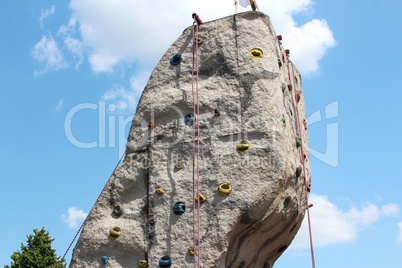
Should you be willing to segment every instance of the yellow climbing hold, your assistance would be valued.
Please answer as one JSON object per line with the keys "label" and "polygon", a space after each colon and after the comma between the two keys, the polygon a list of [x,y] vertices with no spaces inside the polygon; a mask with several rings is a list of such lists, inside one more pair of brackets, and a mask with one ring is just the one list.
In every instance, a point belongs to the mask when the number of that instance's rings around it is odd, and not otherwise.
{"label": "yellow climbing hold", "polygon": [[195,197],[195,201],[198,202],[199,200],[200,203],[204,203],[206,201],[206,197],[202,194],[200,192],[198,197]]}
{"label": "yellow climbing hold", "polygon": [[159,195],[164,195],[165,193],[164,189],[160,187],[156,188],[156,193]]}
{"label": "yellow climbing hold", "polygon": [[245,141],[246,140],[242,140],[237,143],[237,152],[242,153],[240,154],[247,152],[249,150],[250,146],[249,142]]}
{"label": "yellow climbing hold", "polygon": [[188,253],[192,256],[196,255],[195,254],[195,251],[193,247],[192,247],[188,249]]}
{"label": "yellow climbing hold", "polygon": [[147,265],[147,261],[145,260],[140,260],[138,263],[139,267],[144,268],[145,268],[149,265]]}
{"label": "yellow climbing hold", "polygon": [[262,58],[263,56],[263,52],[262,50],[258,48],[255,48],[250,51],[250,56],[251,54],[252,59],[257,60]]}
{"label": "yellow climbing hold", "polygon": [[219,192],[220,195],[226,197],[224,196],[228,196],[232,191],[232,188],[230,184],[228,183],[221,183],[218,188]]}
{"label": "yellow climbing hold", "polygon": [[194,42],[199,44],[203,43],[204,39],[203,41],[203,38],[199,37],[198,38],[194,38]]}
{"label": "yellow climbing hold", "polygon": [[176,164],[176,168],[179,169],[183,169],[184,166],[182,162],[180,161]]}
{"label": "yellow climbing hold", "polygon": [[121,229],[118,227],[113,227],[109,232],[109,236],[110,238],[115,240],[119,238],[121,234]]}

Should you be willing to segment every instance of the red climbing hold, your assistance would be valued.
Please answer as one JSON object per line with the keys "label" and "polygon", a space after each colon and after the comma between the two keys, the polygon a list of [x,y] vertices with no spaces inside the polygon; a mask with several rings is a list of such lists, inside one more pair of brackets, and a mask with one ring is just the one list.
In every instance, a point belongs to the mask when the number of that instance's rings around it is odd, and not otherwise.
{"label": "red climbing hold", "polygon": [[300,99],[301,98],[299,93],[296,93],[295,97],[296,101],[296,103],[299,103]]}
{"label": "red climbing hold", "polygon": [[307,129],[308,128],[306,119],[303,119],[303,124],[306,131]]}
{"label": "red climbing hold", "polygon": [[148,123],[149,130],[150,128],[151,130],[155,128],[156,126],[156,124],[152,121]]}
{"label": "red climbing hold", "polygon": [[289,56],[290,54],[290,50],[289,49],[285,49],[286,55]]}
{"label": "red climbing hold", "polygon": [[277,39],[280,41],[282,41],[282,35],[277,35]]}
{"label": "red climbing hold", "polygon": [[312,205],[314,204],[309,204],[307,208],[308,209],[314,206]]}

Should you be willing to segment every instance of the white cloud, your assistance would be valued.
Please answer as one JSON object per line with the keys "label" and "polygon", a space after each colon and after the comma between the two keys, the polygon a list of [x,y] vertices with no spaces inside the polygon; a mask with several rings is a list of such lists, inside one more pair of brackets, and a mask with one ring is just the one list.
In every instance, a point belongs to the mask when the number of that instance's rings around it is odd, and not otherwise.
{"label": "white cloud", "polygon": [[[161,56],[171,43],[180,35],[182,31],[192,23],[191,15],[195,10],[205,22],[235,13],[232,1],[205,0],[201,2],[194,0],[180,1],[176,0],[168,1],[149,0],[146,5],[153,7],[148,9],[140,8],[137,2],[129,0],[104,1],[90,0],[71,0],[70,5],[72,12],[72,20],[79,25],[80,41],[87,49],[87,57],[92,67],[95,72],[111,72],[119,64],[130,62],[137,62],[140,69],[149,71],[153,68]],[[271,17],[278,32],[284,36],[284,42],[291,51],[292,58],[302,73],[308,74],[317,71],[319,67],[319,61],[324,55],[327,49],[335,45],[333,34],[325,20],[314,19],[298,27],[292,16],[301,12],[308,13],[313,13],[313,0],[278,1],[266,0],[258,1],[261,11],[266,11]],[[239,11],[248,10],[241,7]]]}
{"label": "white cloud", "polygon": [[397,223],[399,231],[398,240],[399,243],[402,243],[402,222],[399,222]]}
{"label": "white cloud", "polygon": [[44,20],[48,18],[50,16],[54,15],[55,11],[55,7],[54,5],[52,6],[48,9],[43,9],[41,10],[41,14],[39,18],[40,23],[41,27],[42,28],[43,28],[43,24]]}
{"label": "white cloud", "polygon": [[78,227],[78,224],[80,224],[86,219],[87,215],[84,211],[79,209],[75,207],[70,207],[68,210],[68,215],[63,214],[61,217],[62,221],[67,224],[69,228],[74,228]]}
{"label": "white cloud", "polygon": [[[370,226],[379,220],[381,216],[395,216],[399,208],[396,204],[391,204],[385,205],[380,209],[375,205],[368,203],[364,204],[362,208],[351,207],[348,211],[344,212],[334,204],[330,202],[326,196],[321,196],[311,193],[309,201],[315,205],[310,209],[313,239],[314,245],[319,247],[333,244],[346,243],[354,241],[358,238],[358,234],[366,227]],[[306,216],[298,233],[291,246],[293,249],[300,248],[305,248],[309,247],[307,216]]]}
{"label": "white cloud", "polygon": [[61,107],[62,108],[64,100],[63,102],[63,99],[60,99],[57,104],[55,108],[57,110],[55,111],[60,111]]}
{"label": "white cloud", "polygon": [[385,216],[399,216],[400,211],[399,210],[399,205],[395,204],[388,204],[383,206],[382,205],[380,212],[381,210],[381,214]]}
{"label": "white cloud", "polygon": [[65,68],[68,66],[64,59],[63,53],[58,47],[56,42],[52,36],[47,37],[43,35],[40,41],[32,48],[31,53],[34,58],[41,63],[44,64],[44,69],[35,71],[35,75],[43,74],[50,71],[54,71]]}

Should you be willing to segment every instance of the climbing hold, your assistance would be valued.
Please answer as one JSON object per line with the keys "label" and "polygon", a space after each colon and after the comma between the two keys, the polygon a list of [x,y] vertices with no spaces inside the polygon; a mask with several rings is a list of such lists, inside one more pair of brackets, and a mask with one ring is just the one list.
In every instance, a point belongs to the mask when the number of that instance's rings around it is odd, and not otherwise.
{"label": "climbing hold", "polygon": [[263,55],[263,51],[262,50],[258,48],[255,48],[250,51],[250,56],[251,54],[252,59],[257,60],[257,59],[261,59]]}
{"label": "climbing hold", "polygon": [[296,145],[298,149],[301,145],[301,138],[297,136],[296,135],[295,141],[296,139]]}
{"label": "climbing hold", "polygon": [[311,190],[311,183],[305,188],[307,188],[307,192],[310,192]]}
{"label": "climbing hold", "polygon": [[121,229],[118,227],[113,227],[109,232],[109,236],[110,238],[115,240],[119,238],[121,234]]}
{"label": "climbing hold", "polygon": [[285,52],[288,57],[290,54],[290,50],[289,49],[285,49]]}
{"label": "climbing hold", "polygon": [[182,58],[181,54],[175,54],[175,55],[171,57],[170,61],[171,65],[177,65],[181,63],[182,59]]}
{"label": "climbing hold", "polygon": [[292,117],[293,115],[293,113],[291,108],[289,106],[289,111],[291,115]]}
{"label": "climbing hold", "polygon": [[178,163],[174,166],[178,169],[183,169],[184,167],[183,162],[179,161],[180,162],[176,162]]}
{"label": "climbing hold", "polygon": [[289,84],[287,86],[290,92],[292,90],[292,86],[293,85]]}
{"label": "climbing hold", "polygon": [[280,41],[282,41],[282,35],[277,35],[277,39]]}
{"label": "climbing hold", "polygon": [[152,130],[153,129],[156,127],[156,124],[152,121],[148,123],[148,128]]}
{"label": "climbing hold", "polygon": [[215,109],[214,112],[214,116],[220,116],[220,113],[218,109]]}
{"label": "climbing hold", "polygon": [[162,256],[164,257],[160,258],[159,263],[159,267],[162,268],[167,267],[165,268],[170,268],[172,264],[172,259],[168,256]]}
{"label": "climbing hold", "polygon": [[226,197],[227,196],[231,193],[232,189],[231,185],[228,183],[221,183],[219,186],[218,191],[219,189],[219,194],[222,196]]}
{"label": "climbing hold", "polygon": [[282,121],[284,126],[286,126],[286,119],[284,115],[282,115]]}
{"label": "climbing hold", "polygon": [[121,205],[117,204],[114,206],[113,213],[114,214],[118,217],[122,215],[123,211],[123,209]]}
{"label": "climbing hold", "polygon": [[192,113],[187,114],[184,118],[184,121],[185,125],[189,126],[193,126],[196,121],[196,118],[194,114]]}
{"label": "climbing hold", "polygon": [[288,247],[286,244],[285,246],[283,246],[277,250],[277,253],[280,253],[286,250]]}
{"label": "climbing hold", "polygon": [[237,143],[237,152],[241,154],[247,152],[249,150],[250,146],[250,145],[246,140],[242,140]]}
{"label": "climbing hold", "polygon": [[164,189],[160,187],[156,188],[156,193],[159,195],[164,195],[165,193]]}
{"label": "climbing hold", "polygon": [[291,199],[289,198],[291,197],[287,197],[284,201],[283,205],[285,210],[286,209],[287,209],[289,205]]}
{"label": "climbing hold", "polygon": [[283,53],[282,56],[282,62],[285,63],[285,57]]}
{"label": "climbing hold", "polygon": [[297,167],[296,172],[296,178],[300,177],[300,176],[302,173],[302,166],[298,166],[300,167]]}
{"label": "climbing hold", "polygon": [[299,103],[301,97],[299,93],[296,93],[295,95],[296,103]]}
{"label": "climbing hold", "polygon": [[308,209],[314,206],[312,205],[314,204],[309,204],[307,208]]}
{"label": "climbing hold", "polygon": [[198,44],[204,43],[203,42],[203,38],[199,37],[198,38],[194,38],[194,42]]}
{"label": "climbing hold", "polygon": [[193,247],[192,247],[188,249],[188,253],[192,256],[196,255],[195,254],[195,251]]}
{"label": "climbing hold", "polygon": [[177,202],[173,207],[173,212],[177,215],[181,215],[185,213],[186,207],[184,202]]}
{"label": "climbing hold", "polygon": [[308,125],[306,119],[303,119],[303,124],[306,131],[308,127]]}
{"label": "climbing hold", "polygon": [[196,202],[199,203],[197,202],[204,203],[206,200],[206,198],[203,194],[199,193],[198,197],[195,197],[195,202]]}
{"label": "climbing hold", "polygon": [[140,260],[139,259],[138,266],[142,268],[146,268],[148,265],[147,261],[145,260]]}
{"label": "climbing hold", "polygon": [[103,264],[107,264],[108,262],[108,257],[106,256],[102,256],[101,260]]}
{"label": "climbing hold", "polygon": [[294,80],[295,78],[295,84],[298,85],[298,80],[296,76],[295,76]]}
{"label": "climbing hold", "polygon": [[282,67],[282,63],[281,59],[278,58],[278,66],[281,67]]}
{"label": "climbing hold", "polygon": [[239,268],[245,268],[245,261],[244,261],[240,263]]}
{"label": "climbing hold", "polygon": [[286,86],[283,82],[282,84],[282,92],[284,92],[286,88]]}

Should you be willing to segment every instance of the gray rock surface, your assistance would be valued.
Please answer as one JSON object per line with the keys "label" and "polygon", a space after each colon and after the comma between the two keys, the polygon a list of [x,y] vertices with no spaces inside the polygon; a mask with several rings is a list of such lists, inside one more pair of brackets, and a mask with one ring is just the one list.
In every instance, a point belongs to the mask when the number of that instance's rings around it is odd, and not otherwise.
{"label": "gray rock surface", "polygon": [[[172,267],[194,267],[195,257],[187,252],[193,245],[193,212],[200,215],[200,267],[273,267],[274,263],[292,241],[303,219],[307,203],[307,185],[310,179],[307,131],[304,127],[305,109],[300,75],[288,58],[276,35],[268,16],[259,12],[245,12],[200,25],[199,36],[204,40],[199,46],[199,73],[200,125],[200,191],[206,198],[205,202],[194,207],[193,180],[193,128],[184,124],[184,117],[193,111],[192,96],[192,27],[187,28],[166,52],[153,72],[143,93],[131,126],[125,159],[116,171],[89,214],[74,251],[70,267],[139,267],[139,260],[146,260],[149,267],[158,267],[159,258],[166,255],[172,258]],[[221,196],[218,191],[219,185],[225,182],[231,184],[232,192],[227,196]],[[246,153],[237,153],[236,146],[240,140],[247,140],[251,146]],[[180,216],[172,212],[176,202],[185,202],[186,212]],[[121,236],[115,240],[108,235],[112,227],[120,227]],[[169,61],[174,54],[182,55],[182,62],[174,67]],[[264,52],[261,58],[253,59],[250,52],[256,48]],[[305,171],[299,176],[295,170],[305,162]],[[301,137],[301,148],[297,148],[296,139],[299,132]],[[108,264],[102,264],[102,256],[108,256]],[[155,190],[160,187],[165,191],[161,196]],[[118,204],[122,209],[121,216],[115,209]],[[156,128],[149,128],[149,122],[154,122]],[[300,102],[296,102],[296,92],[300,97]],[[178,168],[180,162],[184,167]]]}

